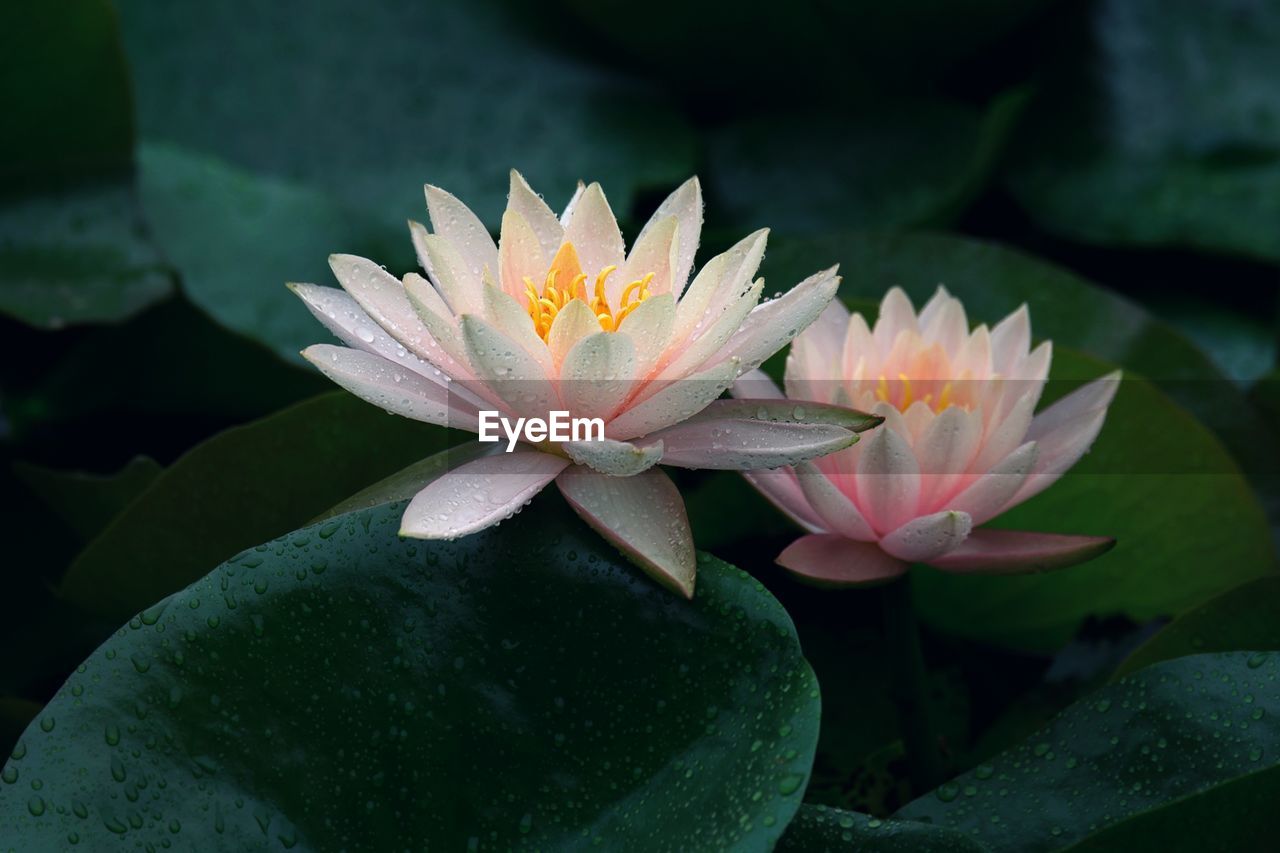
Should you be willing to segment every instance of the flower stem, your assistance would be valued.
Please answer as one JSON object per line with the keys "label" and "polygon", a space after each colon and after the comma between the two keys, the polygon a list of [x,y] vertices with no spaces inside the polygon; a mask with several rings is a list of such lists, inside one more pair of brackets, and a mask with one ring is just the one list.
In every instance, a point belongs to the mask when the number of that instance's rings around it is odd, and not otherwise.
{"label": "flower stem", "polygon": [[944,774],[937,734],[932,723],[928,694],[928,682],[921,649],[920,636],[912,600],[910,577],[905,574],[882,588],[882,608],[884,629],[887,642],[891,696],[896,705],[914,794],[918,796],[938,786],[943,780]]}

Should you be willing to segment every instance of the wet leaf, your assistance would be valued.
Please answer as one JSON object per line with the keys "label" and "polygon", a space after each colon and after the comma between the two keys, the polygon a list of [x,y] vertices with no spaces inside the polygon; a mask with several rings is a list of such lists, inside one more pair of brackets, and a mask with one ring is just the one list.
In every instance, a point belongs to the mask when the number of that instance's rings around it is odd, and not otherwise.
{"label": "wet leaf", "polygon": [[342,391],[320,396],[253,423],[217,434],[176,461],[75,559],[62,581],[60,594],[85,609],[122,618],[197,580],[221,561],[253,543],[296,527],[373,481],[448,446],[454,439],[446,430],[388,415]]}
{"label": "wet leaf", "polygon": [[193,585],[134,618],[79,668],[22,738],[8,763],[0,806],[0,835],[27,848],[57,847],[74,833],[89,848],[168,843],[213,851],[269,846],[394,848],[600,844],[602,848],[768,850],[798,808],[817,736],[819,696],[787,615],[765,590],[743,573],[712,558],[701,558],[698,597],[688,603],[647,580],[551,495],[500,528],[450,543],[398,539],[401,503],[341,516],[244,552]]}
{"label": "wet leaf", "polygon": [[905,853],[982,853],[986,848],[964,834],[922,822],[874,818],[869,815],[817,805],[805,804],[796,815],[776,849],[780,853]]}
{"label": "wet leaf", "polygon": [[897,817],[925,821],[972,836],[993,851],[1044,851],[1079,845],[1084,849],[1130,849],[1136,838],[1151,849],[1242,849],[1275,828],[1273,804],[1280,789],[1280,684],[1276,654],[1250,652],[1199,655],[1161,663],[1128,676],[1075,703],[1030,739],[906,806]]}
{"label": "wet leaf", "polygon": [[1122,246],[1181,246],[1280,261],[1280,90],[1273,84],[1280,71],[1280,5],[1270,2],[1166,2],[1162,0],[1104,0],[1090,5],[1080,25],[1061,26],[1059,63],[1028,118],[1028,132],[1020,141],[1009,183],[1019,199],[1041,225],[1074,240]]}

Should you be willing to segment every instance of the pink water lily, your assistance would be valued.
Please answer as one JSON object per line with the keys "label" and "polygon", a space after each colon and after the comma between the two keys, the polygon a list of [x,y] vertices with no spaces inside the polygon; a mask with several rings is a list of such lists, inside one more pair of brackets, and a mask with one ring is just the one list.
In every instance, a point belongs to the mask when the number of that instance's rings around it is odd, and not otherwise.
{"label": "pink water lily", "polygon": [[[883,299],[874,330],[836,301],[794,342],[785,367],[785,391],[788,399],[855,406],[886,418],[856,446],[811,462],[744,475],[769,499],[809,532],[783,551],[778,564],[814,582],[834,586],[881,583],[902,575],[915,561],[955,572],[1005,573],[1062,567],[1091,558],[1113,546],[1113,539],[976,528],[1048,487],[1081,458],[1097,437],[1120,380],[1118,372],[1089,383],[1035,415],[1050,367],[1053,346],[1047,341],[1032,349],[1029,313],[1025,304],[990,330],[983,324],[970,331],[963,305],[942,287],[917,315],[905,292],[894,287]],[[772,381],[758,370],[737,383],[733,393],[783,397]]]}
{"label": "pink water lily", "polygon": [[404,512],[401,535],[431,539],[461,537],[507,519],[553,480],[579,515],[663,584],[692,596],[696,560],[684,504],[670,479],[653,465],[738,469],[792,464],[849,446],[859,430],[879,421],[839,407],[814,408],[801,418],[789,404],[716,400],[733,381],[790,342],[831,301],[838,283],[834,268],[814,275],[777,299],[760,303],[763,281],[754,277],[765,249],[766,231],[757,231],[709,262],[690,280],[702,222],[702,191],[693,178],[664,200],[627,253],[614,215],[599,184],[580,186],[560,217],[514,171],[497,244],[478,218],[454,196],[434,186],[425,189],[432,230],[411,222],[412,239],[427,277],[412,273],[399,280],[372,261],[342,254],[329,259],[343,291],[311,285],[292,285],[318,319],[347,346],[316,344],[302,354],[337,384],[393,413],[426,422],[478,431],[483,411],[509,418],[545,418],[555,410],[604,422],[604,440],[526,441],[510,452],[458,452],[466,461],[422,487]]}

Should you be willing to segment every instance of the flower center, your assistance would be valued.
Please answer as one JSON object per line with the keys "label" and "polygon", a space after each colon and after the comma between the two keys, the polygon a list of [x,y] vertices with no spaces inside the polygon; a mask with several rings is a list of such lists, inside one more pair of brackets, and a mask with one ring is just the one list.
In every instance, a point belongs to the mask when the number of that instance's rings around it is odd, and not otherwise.
{"label": "flower center", "polygon": [[955,404],[968,408],[967,401],[957,400],[953,380],[918,379],[914,385],[910,377],[904,373],[899,373],[896,380],[889,380],[882,373],[876,382],[875,395],[877,400],[888,403],[903,412],[918,400],[929,406],[936,412],[940,412]]}
{"label": "flower center", "polygon": [[599,272],[589,294],[586,274],[582,272],[576,251],[572,243],[566,241],[556,253],[540,290],[530,276],[524,278],[525,292],[528,302],[527,309],[539,336],[545,341],[556,317],[570,301],[578,300],[585,304],[595,316],[603,331],[616,331],[631,312],[650,296],[648,286],[654,277],[652,272],[626,285],[619,296],[619,306],[615,309],[610,305],[606,292],[606,281],[618,268],[612,264]]}

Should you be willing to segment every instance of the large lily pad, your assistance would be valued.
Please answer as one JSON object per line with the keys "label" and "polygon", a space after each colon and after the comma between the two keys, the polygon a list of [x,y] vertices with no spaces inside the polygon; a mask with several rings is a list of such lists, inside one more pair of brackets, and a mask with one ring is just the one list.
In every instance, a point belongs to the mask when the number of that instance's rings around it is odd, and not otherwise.
{"label": "large lily pad", "polygon": [[1280,576],[1270,575],[1239,586],[1220,595],[1174,620],[1132,653],[1118,670],[1118,675],[1123,675],[1164,660],[1201,653],[1244,649],[1263,650],[1280,650]]}
{"label": "large lily pad", "polygon": [[908,805],[897,817],[926,821],[970,835],[994,851],[1048,851],[1079,844],[1086,849],[1131,849],[1136,837],[1148,849],[1246,849],[1275,830],[1274,801],[1280,790],[1280,666],[1274,653],[1236,652],[1192,656],[1162,663],[1130,675],[1069,707],[1047,727],[1017,746]]}
{"label": "large lily pad", "polygon": [[454,438],[445,430],[387,414],[343,392],[333,392],[295,406],[251,424],[230,429],[197,446],[168,468],[76,558],[61,582],[60,594],[87,610],[123,618],[194,582],[223,560],[246,547],[299,526],[357,490],[421,458],[446,448]]}
{"label": "large lily pad", "polygon": [[[985,116],[966,106],[942,101],[914,101],[856,105],[848,115],[834,115],[828,110],[770,115],[728,125],[712,134],[708,185],[723,209],[719,214],[742,226],[769,227],[786,234],[834,228],[889,228],[946,222],[955,217],[982,187],[1023,100],[1020,95],[997,99]],[[819,258],[816,269],[832,262]]]}
{"label": "large lily pad", "polygon": [[1280,261],[1280,89],[1274,85],[1280,73],[1280,3],[1235,1],[1208,3],[1191,0],[1104,0],[1089,5],[1080,34],[1065,34],[1058,67],[1034,109],[1009,181],[1018,198],[1042,225],[1073,239],[1110,245],[1191,247]]}
{"label": "large lily pad", "polygon": [[799,806],[817,735],[819,702],[816,684],[783,608],[743,572],[706,556],[700,559],[698,596],[688,603],[649,582],[551,495],[498,529],[454,542],[425,543],[396,537],[403,503],[338,517],[245,552],[130,622],[78,669],[19,742],[1,777],[0,836],[24,849],[50,849],[74,841],[93,849],[169,844],[211,851],[300,845],[302,849],[354,849],[563,847],[769,850]]}
{"label": "large lily pad", "polygon": [[796,815],[776,849],[782,853],[904,853],[982,853],[986,848],[963,833],[917,821],[878,819],[865,814],[818,805],[805,804]]}
{"label": "large lily pad", "polygon": [[33,326],[55,329],[74,324],[120,320],[164,296],[171,289],[171,276],[144,232],[128,172],[132,161],[133,129],[129,85],[114,12],[107,0],[71,0],[65,3],[12,3],[0,10],[0,91],[4,91],[5,131],[0,137],[0,271],[0,311]]}

